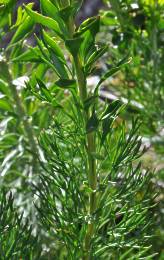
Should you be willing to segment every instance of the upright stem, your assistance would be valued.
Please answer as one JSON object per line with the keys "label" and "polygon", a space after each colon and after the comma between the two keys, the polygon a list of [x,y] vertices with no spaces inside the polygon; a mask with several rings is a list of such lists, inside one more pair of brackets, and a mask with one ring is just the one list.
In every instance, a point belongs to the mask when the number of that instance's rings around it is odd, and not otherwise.
{"label": "upright stem", "polygon": [[[87,260],[91,259],[90,258],[91,240],[93,236],[94,232],[94,221],[92,218],[92,216],[96,209],[96,198],[97,180],[96,165],[96,161],[92,156],[92,152],[93,154],[96,150],[95,138],[95,134],[96,133],[92,132],[87,134],[87,144],[88,164],[88,178],[89,186],[92,190],[92,191],[89,197],[89,215],[91,219],[89,221],[85,239],[84,244],[84,248],[85,250],[83,259]],[[79,89],[79,93],[83,104],[87,97],[87,93],[86,80],[82,67],[80,63],[79,57],[78,56],[74,58],[75,67]],[[85,124],[87,124],[90,114],[89,112],[84,112],[85,122]]]}
{"label": "upright stem", "polygon": [[[91,132],[86,134],[87,149],[88,161],[88,179],[89,187],[90,187],[92,191],[89,196],[89,214],[90,220],[89,220],[85,238],[84,245],[84,250],[83,259],[85,260],[90,260],[91,242],[94,232],[94,221],[92,218],[92,216],[96,209],[96,198],[97,180],[96,165],[96,161],[94,157],[93,159],[92,153],[96,152],[95,132]],[[79,55],[77,55],[73,57],[74,64],[76,73],[80,97],[83,104],[84,104],[85,99],[86,100],[88,96],[87,89],[86,77],[84,73],[82,64],[81,63]],[[72,17],[68,24],[68,26],[70,33],[71,38],[73,35],[74,29],[74,25]],[[88,111],[89,112],[84,112],[84,116],[85,124],[86,125],[90,116],[90,112]]]}
{"label": "upright stem", "polygon": [[95,137],[95,133],[91,133],[87,134],[88,153],[89,170],[88,177],[89,185],[92,190],[91,194],[90,192],[89,203],[89,215],[91,218],[88,223],[88,227],[85,238],[84,244],[85,248],[84,257],[83,259],[85,260],[89,260],[90,259],[91,241],[94,234],[94,221],[92,218],[97,206],[96,196],[97,182],[96,164],[96,160],[91,156],[91,153],[96,151]]}

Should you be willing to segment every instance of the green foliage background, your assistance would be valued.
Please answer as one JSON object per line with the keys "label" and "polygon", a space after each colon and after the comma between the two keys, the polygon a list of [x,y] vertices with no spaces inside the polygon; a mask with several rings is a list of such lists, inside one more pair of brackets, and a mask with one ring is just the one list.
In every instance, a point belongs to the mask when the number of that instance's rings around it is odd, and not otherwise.
{"label": "green foliage background", "polygon": [[[71,39],[68,21],[68,16],[75,15],[80,7],[79,1],[70,1],[71,8],[67,7],[68,1],[41,1],[40,14],[32,10],[33,4],[18,8],[16,21],[12,11],[17,1],[12,0],[0,3],[0,36],[2,41],[7,34],[14,33],[10,43],[0,54],[0,161],[1,167],[0,218],[1,228],[0,245],[1,259],[82,259],[83,255],[83,243],[86,237],[89,222],[94,223],[95,228],[90,255],[93,259],[163,259],[162,247],[164,238],[162,225],[163,173],[163,90],[163,32],[164,22],[162,2],[134,1],[106,1],[106,9],[100,12],[101,20],[97,17],[92,18],[81,24]],[[92,198],[95,192],[87,177],[88,160],[96,161],[97,173],[96,199],[99,206],[92,214],[88,214],[88,197]],[[98,84],[94,81],[93,86],[87,88],[87,98],[79,95],[78,90],[80,83],[77,79],[82,72],[85,78],[94,79],[98,76]],[[96,135],[96,149],[88,153],[86,146],[86,135]],[[77,52],[83,65],[82,70],[78,67]],[[39,24],[39,32],[37,36],[33,34],[36,24]],[[31,36],[35,37],[34,47],[30,43]],[[145,151],[140,138],[149,147]],[[98,94],[105,102],[98,102]],[[156,168],[154,175],[148,169]],[[109,99],[107,93],[113,94]],[[90,116],[85,119],[87,112]],[[7,191],[12,191],[12,195]]]}

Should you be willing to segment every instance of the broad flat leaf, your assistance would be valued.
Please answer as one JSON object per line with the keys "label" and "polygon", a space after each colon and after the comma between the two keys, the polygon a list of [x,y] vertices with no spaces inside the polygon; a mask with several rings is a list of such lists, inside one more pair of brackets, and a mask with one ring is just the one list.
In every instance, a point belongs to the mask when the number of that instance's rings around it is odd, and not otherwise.
{"label": "broad flat leaf", "polygon": [[95,43],[95,39],[96,35],[99,31],[100,25],[100,18],[98,17],[93,17],[88,19],[83,23],[82,23],[77,34],[82,34],[84,38],[84,40],[81,46],[80,51],[81,59],[83,60],[83,64],[86,65],[87,62],[90,57],[96,50]]}
{"label": "broad flat leaf", "polygon": [[81,34],[89,30],[94,37],[99,31],[100,25],[100,18],[98,15],[97,17],[93,17],[89,18],[82,23],[79,28],[77,32],[77,34]]}
{"label": "broad flat leaf", "polygon": [[[11,29],[15,29],[13,28],[17,27],[23,23],[24,23],[25,20],[28,16],[26,12],[24,12],[26,11],[22,9],[22,6],[19,6],[17,12],[17,19],[15,23],[11,28]],[[29,7],[31,10],[34,5],[34,3],[30,3],[25,6]]]}
{"label": "broad flat leaf", "polygon": [[74,80],[65,79],[61,79],[57,81],[56,80],[55,85],[61,88],[67,89],[75,87],[76,83],[76,81]]}
{"label": "broad flat leaf", "polygon": [[51,47],[54,52],[55,55],[61,58],[61,59],[65,64],[66,62],[66,61],[63,53],[61,49],[52,37],[50,37],[43,29],[43,38],[46,43]]}
{"label": "broad flat leaf", "polygon": [[91,66],[101,57],[107,52],[108,48],[107,44],[106,46],[104,46],[94,52],[93,53],[89,58],[85,67],[86,71],[88,71]]}
{"label": "broad flat leaf", "polygon": [[63,21],[60,16],[58,8],[50,1],[48,0],[44,1],[46,0],[41,0],[40,2],[41,6],[42,14],[50,17],[57,22],[60,28],[63,33],[63,34],[67,35],[68,33],[68,31]]}
{"label": "broad flat leaf", "polygon": [[35,23],[38,23],[44,26],[49,28],[50,29],[54,30],[57,35],[61,38],[65,37],[61,34],[61,32],[57,22],[51,18],[49,17],[43,16],[43,15],[36,12],[32,10],[26,6],[25,5],[25,9],[28,15],[33,19]]}
{"label": "broad flat leaf", "polygon": [[47,33],[43,31],[43,40],[46,46],[51,58],[51,61],[53,61],[54,66],[56,69],[56,70],[60,76],[60,77],[64,78],[68,78],[68,74],[66,68],[64,67],[68,65],[67,64],[64,55],[61,50],[61,49],[56,43]]}
{"label": "broad flat leaf", "polygon": [[44,63],[40,63],[35,65],[33,71],[32,69],[32,74],[30,78],[30,82],[31,88],[34,88],[36,85],[37,84],[36,79],[36,74],[37,76],[37,77],[41,79],[43,78],[45,74],[48,69],[48,66]]}
{"label": "broad flat leaf", "polygon": [[57,56],[56,56],[52,50],[50,49],[52,48],[48,48],[50,54],[51,60],[53,63],[54,67],[58,73],[59,77],[67,79],[68,77],[69,79],[67,71],[65,67],[65,63]]}
{"label": "broad flat leaf", "polygon": [[57,8],[51,1],[47,0],[46,1],[44,0],[40,0],[41,9],[43,12],[44,13],[47,15],[50,15],[53,19],[54,17],[54,13],[55,15],[57,11],[58,13],[58,9]]}
{"label": "broad flat leaf", "polygon": [[[42,54],[42,59],[47,65],[53,69],[60,79],[60,77],[68,78],[66,77],[68,77],[67,72],[63,64],[59,58],[55,56],[51,49],[47,45],[45,48],[45,44],[36,36],[35,37],[37,41],[38,45],[38,46]],[[46,52],[45,50],[46,48]]]}
{"label": "broad flat leaf", "polygon": [[40,47],[33,47],[35,48],[30,47],[29,50],[28,50],[20,55],[12,59],[12,62],[42,62],[41,56],[42,54],[39,48]]}
{"label": "broad flat leaf", "polygon": [[73,15],[73,7],[72,6],[68,6],[64,8],[59,11],[58,13],[65,23],[66,22],[67,22],[70,17],[70,15]]}
{"label": "broad flat leaf", "polygon": [[65,41],[65,44],[68,49],[72,55],[74,57],[78,55],[76,54],[78,54],[83,41],[83,37],[79,37],[77,38],[69,39]]}
{"label": "broad flat leaf", "polygon": [[83,62],[84,67],[85,66],[87,62],[89,57],[96,51],[95,42],[95,37],[93,37],[91,33],[89,32],[91,31],[86,31],[83,35],[84,39],[83,43],[81,45],[80,52],[80,56]]}
{"label": "broad flat leaf", "polygon": [[17,19],[14,25],[14,26],[11,27],[12,30],[13,28],[20,25],[22,21],[23,17],[23,13],[22,6],[19,6],[17,10]]}
{"label": "broad flat leaf", "polygon": [[88,19],[83,23],[82,23],[78,30],[77,34],[82,34],[82,35],[84,38],[84,40],[82,44],[81,43],[80,54],[81,58],[83,61],[84,65],[87,63],[88,59],[96,50],[95,43],[95,39],[96,35],[99,31],[100,23],[100,18],[98,17],[93,17]]}
{"label": "broad flat leaf", "polygon": [[28,16],[25,20],[18,28],[16,32],[12,38],[12,39],[9,46],[16,43],[17,42],[21,40],[30,33],[34,25],[34,23],[33,19],[30,19],[32,18]]}

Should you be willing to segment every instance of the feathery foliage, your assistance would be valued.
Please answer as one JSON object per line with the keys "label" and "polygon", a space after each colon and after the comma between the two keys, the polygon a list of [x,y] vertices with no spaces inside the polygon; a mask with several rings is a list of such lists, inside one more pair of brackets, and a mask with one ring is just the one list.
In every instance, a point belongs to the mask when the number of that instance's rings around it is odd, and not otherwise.
{"label": "feathery foliage", "polygon": [[[131,57],[124,57],[102,74],[98,83],[91,90],[87,85],[87,79],[95,70],[96,62],[109,51],[107,45],[97,45],[96,38],[100,30],[101,17],[92,17],[86,20],[77,29],[75,23],[76,15],[83,1],[69,0],[40,1],[40,12],[34,11],[32,3],[20,8],[16,23],[13,27],[15,33],[0,64],[1,78],[1,87],[4,93],[1,100],[0,108],[4,110],[2,117],[4,125],[1,149],[6,152],[1,157],[2,167],[8,162],[8,166],[3,174],[3,185],[7,185],[9,181],[4,179],[6,175],[17,171],[16,178],[20,179],[24,188],[28,183],[28,193],[33,193],[39,198],[34,200],[35,209],[30,205],[29,213],[38,233],[38,226],[43,230],[38,235],[43,246],[47,248],[47,253],[43,250],[38,259],[55,258],[58,251],[58,259],[128,259],[152,259],[153,255],[149,254],[150,245],[153,199],[153,187],[151,181],[152,173],[143,169],[139,160],[144,151],[139,132],[140,122],[138,118],[132,121],[131,130],[129,130],[125,121],[125,106],[120,100],[116,100],[111,103],[99,101],[99,90],[104,82],[124,67],[130,66]],[[32,256],[33,248],[29,242],[33,244],[33,240],[29,238],[31,234],[26,223],[18,257],[36,259]],[[24,41],[34,29],[35,25],[39,26],[39,36],[35,35],[36,47],[31,47]],[[25,83],[26,87],[20,90],[15,86],[13,78],[22,76],[25,71],[28,78]],[[24,237],[31,255],[24,255]],[[14,215],[10,222],[17,220],[19,233],[21,218]],[[37,220],[32,213],[33,211],[37,212]],[[7,145],[6,141],[3,146],[4,139],[9,140]],[[8,204],[13,200],[10,196]],[[12,106],[10,100],[16,104]],[[48,236],[48,243],[44,240]],[[25,199],[21,197],[22,204]],[[19,190],[19,185],[15,188]]]}

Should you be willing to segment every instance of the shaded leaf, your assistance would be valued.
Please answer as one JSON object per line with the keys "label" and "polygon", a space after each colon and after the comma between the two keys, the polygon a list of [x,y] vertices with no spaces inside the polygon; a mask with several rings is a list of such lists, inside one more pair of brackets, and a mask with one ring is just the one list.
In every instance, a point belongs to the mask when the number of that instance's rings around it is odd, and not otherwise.
{"label": "shaded leaf", "polygon": [[87,123],[86,128],[87,133],[91,132],[96,131],[99,125],[99,119],[98,119],[96,114],[94,110],[92,113],[92,115],[89,119]]}
{"label": "shaded leaf", "polygon": [[54,52],[55,55],[61,58],[61,59],[65,64],[66,62],[66,61],[63,53],[61,49],[52,37],[50,37],[43,29],[43,37],[46,43],[51,47]]}
{"label": "shaded leaf", "polygon": [[57,81],[56,80],[55,85],[61,88],[69,89],[70,88],[74,88],[76,84],[76,81],[74,80],[65,79],[61,79]]}
{"label": "shaded leaf", "polygon": [[108,48],[107,44],[106,46],[104,46],[92,53],[92,54],[87,61],[87,64],[85,66],[86,71],[88,71],[93,64],[101,57],[107,52]]}
{"label": "shaded leaf", "polygon": [[83,38],[81,37],[77,38],[75,38],[66,40],[65,43],[66,46],[72,55],[74,57],[78,55],[81,45],[83,41]]}

